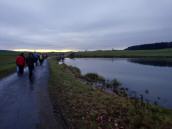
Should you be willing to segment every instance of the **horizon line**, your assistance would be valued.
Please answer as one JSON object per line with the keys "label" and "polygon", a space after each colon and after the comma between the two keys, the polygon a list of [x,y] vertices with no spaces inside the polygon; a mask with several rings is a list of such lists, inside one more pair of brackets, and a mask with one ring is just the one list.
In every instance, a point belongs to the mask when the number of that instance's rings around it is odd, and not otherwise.
{"label": "horizon line", "polygon": [[65,49],[60,49],[62,50],[54,49],[14,49],[11,51],[22,52],[75,52],[79,50]]}

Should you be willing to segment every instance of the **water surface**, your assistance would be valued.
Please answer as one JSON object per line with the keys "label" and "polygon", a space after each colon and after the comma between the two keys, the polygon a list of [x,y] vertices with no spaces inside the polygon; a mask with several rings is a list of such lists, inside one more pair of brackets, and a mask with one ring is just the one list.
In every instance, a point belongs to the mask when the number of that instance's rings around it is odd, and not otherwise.
{"label": "water surface", "polygon": [[[153,102],[156,101],[162,106],[169,108],[172,108],[172,61],[163,59],[162,60],[152,59],[132,59],[124,58],[126,59],[118,58],[77,58],[73,59],[66,59],[65,62],[66,64],[78,67],[81,70],[82,74],[91,73],[89,72],[96,73],[97,73],[103,76],[107,79],[111,80],[115,78],[119,81],[121,82],[123,87],[129,88],[130,93],[132,92],[136,92],[138,96],[142,93],[144,95],[145,99],[148,99]],[[146,93],[147,89],[150,93]]]}

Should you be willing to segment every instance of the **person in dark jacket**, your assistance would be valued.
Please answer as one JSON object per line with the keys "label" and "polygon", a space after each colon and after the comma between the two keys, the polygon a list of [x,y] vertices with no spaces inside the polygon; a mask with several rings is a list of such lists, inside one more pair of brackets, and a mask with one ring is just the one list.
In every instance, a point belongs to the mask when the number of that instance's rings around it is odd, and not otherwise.
{"label": "person in dark jacket", "polygon": [[29,71],[29,79],[33,79],[32,78],[34,67],[34,58],[33,53],[29,53],[26,59],[26,61]]}
{"label": "person in dark jacket", "polygon": [[40,65],[42,65],[44,60],[44,58],[43,54],[40,54],[39,59]]}
{"label": "person in dark jacket", "polygon": [[24,71],[25,63],[25,58],[24,53],[22,53],[18,56],[17,56],[16,60],[16,64],[19,70],[18,69],[18,73],[22,75]]}
{"label": "person in dark jacket", "polygon": [[39,54],[35,52],[33,55],[35,65],[38,66]]}

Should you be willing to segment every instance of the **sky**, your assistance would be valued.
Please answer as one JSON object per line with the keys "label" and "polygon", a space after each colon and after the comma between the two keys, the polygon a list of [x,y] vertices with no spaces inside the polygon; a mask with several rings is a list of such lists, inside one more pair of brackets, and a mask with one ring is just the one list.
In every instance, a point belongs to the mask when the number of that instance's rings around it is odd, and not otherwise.
{"label": "sky", "polygon": [[109,49],[122,49],[132,45],[147,43],[150,43],[166,41],[172,41],[172,0],[0,0],[0,49],[6,49],[10,50],[19,49],[30,49],[69,50],[86,50]]}

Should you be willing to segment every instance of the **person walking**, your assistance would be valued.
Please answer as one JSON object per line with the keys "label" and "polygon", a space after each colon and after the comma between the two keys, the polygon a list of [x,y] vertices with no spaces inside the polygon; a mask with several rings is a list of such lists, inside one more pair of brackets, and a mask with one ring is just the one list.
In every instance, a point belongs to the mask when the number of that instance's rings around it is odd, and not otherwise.
{"label": "person walking", "polygon": [[27,67],[28,65],[29,75],[29,79],[31,80],[33,75],[34,65],[34,58],[33,53],[29,53],[26,59]]}
{"label": "person walking", "polygon": [[36,53],[32,54],[33,56],[35,65],[38,66],[38,64],[39,54],[35,52]]}
{"label": "person walking", "polygon": [[42,65],[44,60],[44,58],[43,54],[40,54],[39,59],[40,65]]}
{"label": "person walking", "polygon": [[25,58],[24,53],[22,53],[18,56],[17,56],[16,60],[16,64],[18,68],[18,72],[17,70],[18,74],[23,75],[24,71],[25,63]]}

